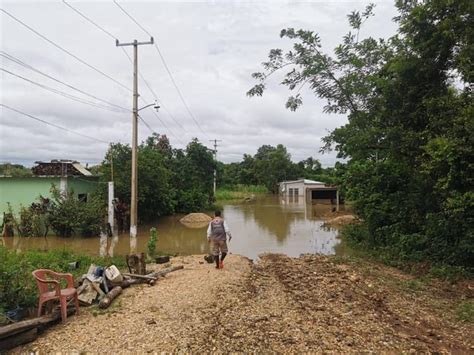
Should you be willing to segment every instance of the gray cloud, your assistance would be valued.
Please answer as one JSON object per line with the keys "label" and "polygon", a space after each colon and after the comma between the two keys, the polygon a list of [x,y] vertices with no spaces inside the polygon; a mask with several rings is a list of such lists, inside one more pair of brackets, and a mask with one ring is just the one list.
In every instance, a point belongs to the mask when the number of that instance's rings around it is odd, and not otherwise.
{"label": "gray cloud", "polygon": [[[150,111],[142,110],[142,116],[154,130],[167,135],[174,146],[183,147],[194,136],[210,147],[209,139],[222,139],[218,156],[223,162],[239,161],[244,153],[253,154],[261,144],[285,144],[295,161],[314,155],[327,165],[335,163],[335,153],[324,155],[318,153],[322,138],[329,131],[345,123],[345,116],[323,114],[324,103],[308,91],[304,91],[304,106],[296,112],[286,111],[284,104],[289,92],[278,83],[282,79],[276,75],[269,83],[268,89],[262,98],[247,98],[244,93],[254,84],[250,74],[261,69],[260,63],[265,60],[270,48],[290,48],[291,42],[279,38],[280,29],[288,27],[311,29],[320,33],[326,52],[335,47],[347,30],[346,14],[355,9],[363,9],[366,3],[337,1],[293,2],[269,1],[265,2],[221,1],[200,2],[124,1],[122,5],[154,35],[181,90],[205,134],[196,125],[186,112],[153,46],[139,46],[139,68],[165,107],[159,114],[169,130]],[[65,48],[131,88],[132,80],[132,65],[111,39],[88,23],[61,2],[3,1],[2,7]],[[1,74],[0,102],[69,129],[107,141],[129,143],[131,134],[131,114],[111,112],[87,106],[50,93],[6,74]],[[33,66],[98,97],[128,108],[132,102],[131,93],[58,50],[1,13],[1,50],[13,55]],[[29,163],[39,160],[63,158],[76,159],[86,162],[99,162],[103,157],[108,145],[64,132],[3,109],[0,124],[0,161],[18,161]],[[91,2],[75,1],[70,3],[123,41],[147,40],[147,36],[111,2]],[[397,14],[392,2],[379,1],[376,8],[376,16],[367,22],[361,34],[385,38],[394,33],[396,26],[390,21]],[[22,67],[1,57],[1,67],[70,94],[81,95]],[[139,85],[142,98],[151,103],[154,97],[141,81]],[[143,140],[151,133],[145,125],[139,124],[139,139]],[[178,121],[179,125],[169,116],[168,111]],[[126,49],[131,56],[131,48]]]}

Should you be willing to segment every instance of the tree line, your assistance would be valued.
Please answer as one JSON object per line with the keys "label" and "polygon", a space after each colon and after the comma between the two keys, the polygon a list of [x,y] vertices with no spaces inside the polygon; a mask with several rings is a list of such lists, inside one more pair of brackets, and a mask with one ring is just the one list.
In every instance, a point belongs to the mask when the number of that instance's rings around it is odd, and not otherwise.
{"label": "tree line", "polygon": [[244,154],[241,162],[237,162],[225,164],[221,162],[218,165],[218,182],[219,186],[230,188],[237,185],[261,185],[266,187],[269,192],[278,193],[278,183],[282,181],[305,178],[324,182],[328,184],[335,184],[337,181],[338,171],[340,171],[343,165],[338,162],[335,167],[327,168],[323,168],[319,160],[310,157],[296,163],[292,161],[291,156],[284,145],[278,144],[277,146],[263,145],[257,149],[255,155]]}
{"label": "tree line", "polygon": [[[263,185],[271,192],[278,193],[278,182],[289,179],[306,178],[319,179],[328,183],[335,183],[337,168],[323,169],[319,161],[310,157],[297,163],[292,162],[291,157],[286,148],[280,144],[276,146],[264,145],[259,148],[254,156],[245,153],[241,162],[230,163],[216,162],[213,157],[213,151],[206,147],[196,139],[192,140],[185,149],[172,148],[166,135],[153,134],[138,146],[138,211],[140,219],[151,220],[162,215],[167,215],[177,212],[195,212],[211,208],[215,202],[213,187],[214,167],[217,171],[217,186],[231,189],[239,185]],[[102,163],[98,168],[102,181],[106,182],[113,178],[115,185],[115,196],[128,205],[130,201],[131,149],[128,144],[115,143],[111,144]],[[102,188],[102,193],[106,194],[106,189]]]}

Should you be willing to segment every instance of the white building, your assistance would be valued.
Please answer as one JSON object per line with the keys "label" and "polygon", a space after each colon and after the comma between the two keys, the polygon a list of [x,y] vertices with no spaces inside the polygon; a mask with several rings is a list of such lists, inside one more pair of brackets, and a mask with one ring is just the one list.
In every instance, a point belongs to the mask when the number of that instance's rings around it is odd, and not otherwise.
{"label": "white building", "polygon": [[280,194],[291,199],[304,201],[307,203],[336,204],[339,210],[339,193],[337,187],[326,186],[326,183],[305,179],[301,179],[297,180],[280,182],[279,189]]}

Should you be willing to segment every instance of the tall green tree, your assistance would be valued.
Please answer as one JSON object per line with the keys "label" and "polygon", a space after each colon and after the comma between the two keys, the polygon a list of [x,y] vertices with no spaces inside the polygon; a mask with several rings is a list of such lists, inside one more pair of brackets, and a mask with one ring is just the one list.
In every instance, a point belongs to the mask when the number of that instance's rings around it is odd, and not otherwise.
{"label": "tall green tree", "polygon": [[213,156],[212,151],[200,143],[197,139],[193,139],[187,146],[185,151],[179,150],[175,151],[174,174],[173,185],[177,192],[177,210],[181,212],[189,212],[202,209],[210,205],[214,201],[213,189],[214,169],[216,165]]}
{"label": "tall green tree", "polygon": [[[247,93],[251,96],[262,95],[269,75],[290,67],[282,82],[293,91],[307,85],[319,97],[326,99],[325,112],[347,113],[349,123],[332,131],[324,140],[326,150],[335,147],[339,156],[348,160],[343,179],[348,197],[355,201],[355,209],[365,222],[356,233],[358,240],[374,247],[389,250],[398,257],[424,259],[474,267],[473,151],[474,153],[472,84],[473,76],[473,6],[471,1],[434,0],[425,2],[413,1],[397,1],[399,32],[388,40],[358,37],[361,27],[373,14],[374,5],[370,5],[362,12],[354,11],[348,17],[351,30],[330,55],[324,52],[318,35],[312,31],[288,29],[282,30],[281,36],[294,41],[293,49],[285,53],[278,49],[271,50],[263,72],[252,75],[260,82]],[[297,94],[288,98],[286,106],[294,111],[302,103],[301,95]]]}

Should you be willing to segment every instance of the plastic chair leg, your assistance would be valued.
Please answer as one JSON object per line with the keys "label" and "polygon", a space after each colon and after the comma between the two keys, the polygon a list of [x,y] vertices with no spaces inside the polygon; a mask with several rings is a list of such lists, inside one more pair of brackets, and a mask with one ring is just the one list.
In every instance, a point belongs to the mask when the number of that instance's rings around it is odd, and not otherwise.
{"label": "plastic chair leg", "polygon": [[39,303],[38,310],[38,317],[40,317],[42,312],[43,302],[40,301]]}
{"label": "plastic chair leg", "polygon": [[62,297],[60,298],[61,314],[62,322],[66,322],[67,316],[67,301],[66,297]]}
{"label": "plastic chair leg", "polygon": [[79,305],[78,296],[77,292],[74,296],[74,300],[76,311],[76,315],[79,315]]}

